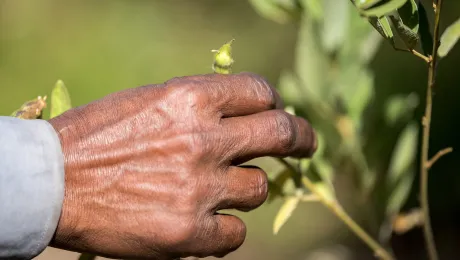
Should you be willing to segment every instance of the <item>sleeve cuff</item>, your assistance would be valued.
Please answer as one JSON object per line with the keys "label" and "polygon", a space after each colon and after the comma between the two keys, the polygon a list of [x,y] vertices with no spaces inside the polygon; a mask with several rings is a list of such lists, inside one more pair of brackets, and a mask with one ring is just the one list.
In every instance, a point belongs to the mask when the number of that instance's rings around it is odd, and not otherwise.
{"label": "sleeve cuff", "polygon": [[9,117],[0,117],[0,255],[0,259],[31,259],[41,253],[50,242],[55,232],[60,217],[64,195],[64,160],[59,139],[53,127],[46,120],[25,120]]}

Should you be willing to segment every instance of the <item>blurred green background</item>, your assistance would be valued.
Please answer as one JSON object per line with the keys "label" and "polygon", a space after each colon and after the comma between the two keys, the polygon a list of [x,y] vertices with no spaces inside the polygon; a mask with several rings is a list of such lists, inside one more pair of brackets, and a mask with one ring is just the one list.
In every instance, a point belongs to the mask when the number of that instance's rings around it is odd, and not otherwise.
{"label": "blurred green background", "polygon": [[[48,95],[57,79],[62,79],[68,87],[74,106],[85,104],[115,91],[147,84],[161,83],[173,77],[194,74],[211,73],[212,55],[211,51],[232,38],[236,39],[234,44],[235,72],[250,71],[263,75],[275,85],[281,70],[292,65],[297,34],[296,23],[280,25],[260,17],[246,0],[202,0],[198,1],[176,0],[100,0],[96,1],[74,0],[0,0],[0,114],[8,115],[25,101],[40,95]],[[456,47],[440,65],[435,93],[431,153],[448,146],[453,146],[454,153],[447,156],[434,166],[430,176],[430,196],[434,231],[442,259],[455,259],[459,252],[460,235],[460,167],[458,163],[460,156],[455,150],[460,144],[456,122],[460,115],[458,103],[460,75],[457,68],[460,64],[460,47]],[[237,251],[224,259],[306,259],[311,250],[323,246],[333,246],[337,242],[353,247],[355,255],[348,259],[370,259],[367,250],[350,232],[319,204],[302,204],[278,235],[272,235],[272,221],[282,201],[277,200],[250,213],[241,214],[248,226],[247,242]],[[385,132],[381,131],[382,117],[371,113],[384,105],[382,101],[391,94],[417,92],[423,97],[426,84],[426,66],[413,56],[395,51],[387,44],[383,43],[372,65],[376,78],[377,91],[375,99],[368,111],[374,137],[385,136]],[[422,259],[422,234],[418,229],[393,239],[394,250],[407,257],[402,259]],[[445,1],[442,28],[453,22],[460,14],[460,1]],[[50,249],[37,259],[76,259],[76,254]],[[416,184],[406,208],[416,207],[418,185]],[[420,106],[416,114],[417,118],[421,117],[424,109]],[[359,209],[350,209],[355,215],[359,216]]]}

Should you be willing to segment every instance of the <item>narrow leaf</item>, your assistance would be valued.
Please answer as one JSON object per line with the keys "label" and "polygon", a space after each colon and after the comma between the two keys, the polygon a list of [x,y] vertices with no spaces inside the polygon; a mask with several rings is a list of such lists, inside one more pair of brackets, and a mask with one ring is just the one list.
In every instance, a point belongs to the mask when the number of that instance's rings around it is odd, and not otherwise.
{"label": "narrow leaf", "polygon": [[329,194],[335,194],[334,189],[333,183],[334,175],[334,170],[331,164],[326,160],[319,158],[315,158],[314,163],[315,169],[316,167],[317,172],[321,179],[323,184],[324,184],[325,189],[327,189]]}
{"label": "narrow leaf", "polygon": [[310,169],[311,163],[312,165],[312,160],[307,158],[303,158],[305,159],[301,159],[299,165],[301,175],[302,174],[306,175],[307,173]]}
{"label": "narrow leaf", "polygon": [[71,102],[69,94],[67,89],[64,84],[63,80],[58,80],[51,94],[51,99],[50,118],[56,117],[71,108]]}
{"label": "narrow leaf", "polygon": [[402,121],[404,119],[411,117],[414,110],[419,104],[419,99],[415,93],[411,93],[405,97],[400,95],[394,96],[388,99],[385,105],[385,118],[388,124],[393,125],[398,122]]}
{"label": "narrow leaf", "polygon": [[296,53],[297,58],[295,66],[296,68],[295,74],[299,76],[300,86],[302,87],[301,92],[292,93],[291,95],[296,95],[304,104],[306,101],[305,96],[309,95],[308,99],[326,99],[329,94],[329,89],[327,83],[327,76],[328,66],[326,61],[328,60],[327,55],[322,49],[319,37],[317,37],[320,33],[310,17],[303,16],[300,29]]}
{"label": "narrow leaf", "polygon": [[322,157],[325,151],[327,145],[326,140],[323,133],[319,130],[316,131],[317,145],[317,149],[314,155],[313,154],[313,158]]}
{"label": "narrow leaf", "polygon": [[410,123],[402,132],[393,151],[392,157],[389,168],[388,175],[388,183],[391,185],[397,181],[413,164],[415,159],[418,139],[418,126],[414,123]]}
{"label": "narrow leaf", "polygon": [[386,39],[390,42],[393,47],[395,44],[394,39],[394,35],[388,19],[386,16],[384,16],[379,18],[375,17],[369,17],[369,21],[372,26]]}
{"label": "narrow leaf", "polygon": [[287,221],[291,216],[293,212],[296,208],[297,207],[300,200],[300,198],[298,197],[290,197],[288,198],[287,198],[283,205],[282,205],[275,218],[275,220],[273,226],[273,233],[276,235],[279,231],[281,228]]}
{"label": "narrow leaf", "polygon": [[318,21],[322,19],[324,14],[323,8],[320,0],[300,0],[300,3],[305,10],[307,14],[311,16],[315,21]]}
{"label": "narrow leaf", "polygon": [[414,49],[418,42],[419,38],[418,33],[413,31],[412,29],[405,25],[401,18],[391,15],[390,14],[390,18],[395,27],[396,31],[401,38],[408,49],[410,50]]}
{"label": "narrow leaf", "polygon": [[342,46],[344,41],[347,34],[349,23],[349,5],[346,1],[328,0],[323,0],[324,17],[323,22],[323,27],[321,31],[322,41],[322,46],[329,52],[331,52]]}
{"label": "narrow leaf", "polygon": [[330,185],[326,184],[323,182],[317,182],[319,183],[315,183],[316,190],[325,198],[329,201],[335,201],[336,199],[335,193],[333,189],[330,188]]}
{"label": "narrow leaf", "polygon": [[398,13],[404,25],[411,29],[413,32],[417,34],[419,29],[419,15],[418,8],[417,4],[415,0],[408,0],[399,10],[398,8]]}
{"label": "narrow leaf", "polygon": [[383,1],[384,0],[359,0],[355,1],[355,4],[358,8],[363,9],[367,9]]}
{"label": "narrow leaf", "polygon": [[445,30],[440,39],[441,43],[438,50],[438,55],[441,57],[445,57],[449,52],[455,45],[459,39],[460,37],[460,18],[459,18]]}
{"label": "narrow leaf", "polygon": [[361,127],[363,121],[362,119],[364,112],[374,95],[374,88],[373,86],[374,78],[370,71],[361,69],[355,76],[354,84],[350,82],[349,85],[354,87],[352,89],[348,88],[348,93],[345,95],[343,95],[346,99],[348,114],[354,122],[357,127]]}
{"label": "narrow leaf", "polygon": [[391,192],[388,199],[386,212],[387,216],[392,216],[400,211],[405,202],[406,202],[412,188],[415,174],[412,170],[407,171],[395,185]]}
{"label": "narrow leaf", "polygon": [[270,192],[267,200],[268,202],[272,202],[274,200],[278,197],[284,196],[284,187],[286,183],[290,178],[292,175],[290,172],[290,170],[286,168],[287,169],[283,170],[280,174],[278,174],[276,178],[269,182],[269,190]]}
{"label": "narrow leaf", "polygon": [[279,83],[277,87],[285,103],[292,105],[296,107],[303,107],[304,105],[304,100],[301,95],[298,94],[301,93],[301,89],[299,83],[298,85],[298,80],[295,75],[291,72],[286,70],[287,71],[282,71],[280,76]]}
{"label": "narrow leaf", "polygon": [[282,6],[272,0],[248,0],[252,5],[258,14],[265,18],[281,24],[287,23],[293,18],[296,11],[293,5],[291,10],[288,6]]}
{"label": "narrow leaf", "polygon": [[364,9],[360,9],[360,13],[364,16],[369,17],[375,16],[376,17],[381,17],[387,15],[401,7],[408,1],[406,0],[388,0],[390,1],[385,1],[371,7],[372,8]]}
{"label": "narrow leaf", "polygon": [[420,2],[418,3],[419,17],[419,33],[421,41],[421,44],[424,54],[428,56],[432,55],[433,43],[433,36],[432,36],[429,22],[426,11],[422,3]]}

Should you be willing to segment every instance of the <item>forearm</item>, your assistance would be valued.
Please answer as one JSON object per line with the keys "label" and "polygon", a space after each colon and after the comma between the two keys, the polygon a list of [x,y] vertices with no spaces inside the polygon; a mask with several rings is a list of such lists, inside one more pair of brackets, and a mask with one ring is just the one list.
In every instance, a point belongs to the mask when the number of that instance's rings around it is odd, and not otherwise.
{"label": "forearm", "polygon": [[0,117],[0,259],[31,259],[43,251],[51,240],[58,224],[64,195],[64,162],[59,139],[53,127],[47,122],[43,120],[24,120],[8,117]]}

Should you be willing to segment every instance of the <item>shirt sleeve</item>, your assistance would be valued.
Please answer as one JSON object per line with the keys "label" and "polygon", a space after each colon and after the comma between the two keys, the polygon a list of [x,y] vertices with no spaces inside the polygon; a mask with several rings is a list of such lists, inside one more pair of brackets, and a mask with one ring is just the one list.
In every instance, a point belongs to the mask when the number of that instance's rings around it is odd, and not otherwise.
{"label": "shirt sleeve", "polygon": [[54,128],[45,120],[26,120],[0,116],[0,259],[32,259],[43,251],[50,242],[57,227],[64,197],[64,161],[60,141]]}

